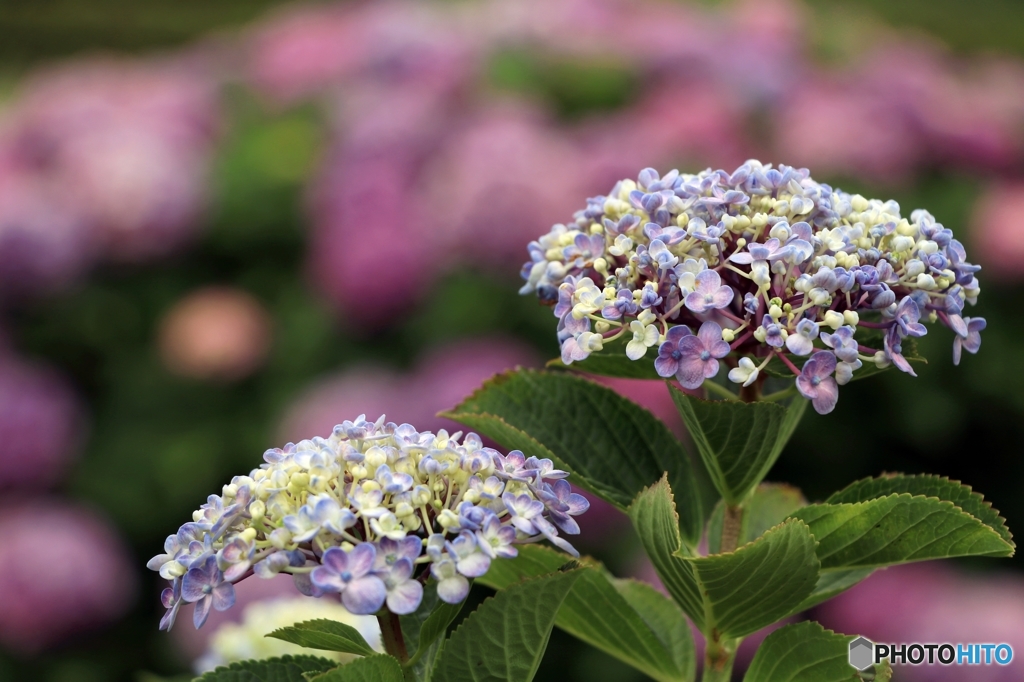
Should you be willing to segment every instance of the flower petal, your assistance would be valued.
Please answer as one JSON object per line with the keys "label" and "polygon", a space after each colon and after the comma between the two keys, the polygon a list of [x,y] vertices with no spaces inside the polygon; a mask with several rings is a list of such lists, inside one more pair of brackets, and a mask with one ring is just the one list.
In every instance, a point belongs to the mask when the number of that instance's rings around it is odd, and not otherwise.
{"label": "flower petal", "polygon": [[342,604],[352,613],[358,615],[369,615],[374,613],[382,607],[387,596],[387,591],[383,581],[375,576],[365,576],[351,581],[342,593]]}

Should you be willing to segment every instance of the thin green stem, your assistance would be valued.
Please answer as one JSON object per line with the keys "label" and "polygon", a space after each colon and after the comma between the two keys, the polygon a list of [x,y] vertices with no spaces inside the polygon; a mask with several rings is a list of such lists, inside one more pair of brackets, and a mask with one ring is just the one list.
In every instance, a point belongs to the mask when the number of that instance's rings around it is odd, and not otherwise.
{"label": "thin green stem", "polygon": [[714,393],[719,396],[727,400],[734,401],[739,401],[737,395],[733,393],[726,388],[711,381],[705,381],[703,385],[706,390],[710,393]]}
{"label": "thin green stem", "polygon": [[707,644],[702,678],[702,682],[730,682],[736,651],[736,644],[730,642],[731,646],[724,646],[720,643],[709,640]]}
{"label": "thin green stem", "polygon": [[743,506],[730,504],[725,506],[720,544],[720,553],[732,553],[737,547],[743,519]]}
{"label": "thin green stem", "polygon": [[760,397],[761,402],[772,402],[786,399],[796,394],[798,388],[794,385],[782,390]]}

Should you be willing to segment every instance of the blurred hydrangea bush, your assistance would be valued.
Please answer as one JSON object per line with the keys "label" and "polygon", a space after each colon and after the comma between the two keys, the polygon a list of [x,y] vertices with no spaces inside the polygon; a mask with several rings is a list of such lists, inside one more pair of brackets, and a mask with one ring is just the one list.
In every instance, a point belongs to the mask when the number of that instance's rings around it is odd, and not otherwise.
{"label": "blurred hydrangea bush", "polygon": [[[0,112],[0,299],[4,342],[0,367],[1,486],[14,508],[65,507],[67,497],[103,511],[92,519],[93,552],[144,556],[206,496],[268,444],[328,432],[342,415],[384,414],[435,433],[460,429],[451,418],[435,418],[492,374],[554,354],[550,319],[512,287],[526,242],[611,234],[565,221],[591,197],[645,167],[733,167],[754,156],[814,168],[817,187],[853,187],[831,209],[870,216],[839,228],[788,209],[786,233],[775,221],[754,238],[734,223],[716,255],[709,240],[719,221],[667,199],[668,225],[619,196],[639,220],[621,257],[606,238],[605,263],[645,258],[645,266],[610,288],[604,272],[572,270],[587,245],[559,244],[551,262],[566,266],[547,286],[589,276],[571,307],[602,303],[570,345],[570,369],[614,372],[598,380],[652,410],[678,436],[682,419],[656,368],[725,398],[771,397],[784,406],[801,393],[827,410],[841,384],[906,358],[917,382],[887,376],[846,386],[831,418],[801,422],[789,411],[780,432],[797,429],[796,442],[774,475],[799,480],[815,500],[845,480],[896,466],[954,471],[1012,506],[1021,469],[1011,455],[1022,410],[1015,321],[992,311],[1012,308],[1021,276],[1018,168],[1024,146],[1024,70],[1014,58],[954,55],[928,40],[867,21],[833,22],[793,1],[734,2],[720,7],[611,0],[532,0],[514,3],[346,3],[284,8],[255,25],[152,58],[89,58],[37,70],[14,87]],[[23,568],[20,536],[0,549],[18,612],[40,615],[31,628],[3,630],[0,677],[127,679],[138,668],[172,671],[181,665],[149,631],[155,599],[133,599],[130,573],[118,597],[90,578],[109,609],[84,605],[65,619],[55,615],[71,575],[41,583]],[[574,472],[593,507],[577,546],[626,573],[631,551],[615,532],[639,486],[597,484],[614,466],[593,463]],[[858,193],[930,208],[985,267],[986,351],[955,375],[943,369],[935,333],[918,337],[930,320],[953,328],[954,349],[976,351],[982,319],[963,317],[973,291],[964,252],[928,216],[903,215],[891,201],[853,206]],[[844,429],[840,440],[832,419],[888,424],[896,412],[901,421],[880,446],[871,429]],[[706,307],[733,290],[728,306],[695,311],[685,301],[709,280],[721,278]],[[653,325],[640,319],[646,283],[667,294],[651,314],[677,313]],[[703,219],[707,233],[684,254],[665,232],[694,229]],[[658,195],[672,183],[648,173],[634,181],[643,195]],[[699,479],[700,494],[684,503],[709,513],[719,495]],[[749,202],[719,206],[737,217],[764,198],[734,179]],[[587,672],[559,671],[591,679],[619,672],[604,657]],[[712,472],[737,500],[752,483]],[[761,476],[785,441],[780,435],[752,471]],[[654,457],[644,470],[648,485],[671,463]],[[648,599],[634,583],[613,582],[625,599]],[[508,563],[496,561],[482,581],[498,587]],[[963,458],[984,432],[990,458]],[[603,311],[631,307],[619,290],[641,293],[635,314]],[[555,634],[559,645],[583,658],[593,652]],[[734,173],[694,175],[724,188]],[[826,236],[844,247],[817,254],[816,240]],[[643,670],[656,678],[673,668],[663,661]],[[567,225],[563,236],[538,234],[556,222]],[[961,233],[976,196],[982,196],[967,233]],[[802,240],[816,251],[801,263]]]}

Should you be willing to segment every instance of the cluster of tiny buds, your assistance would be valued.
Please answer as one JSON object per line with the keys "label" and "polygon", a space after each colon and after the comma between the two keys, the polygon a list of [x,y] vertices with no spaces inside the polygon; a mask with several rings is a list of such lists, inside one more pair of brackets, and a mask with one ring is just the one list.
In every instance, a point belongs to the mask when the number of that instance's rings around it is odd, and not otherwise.
{"label": "cluster of tiny buds", "polygon": [[516,557],[516,544],[547,540],[575,556],[579,555],[559,533],[578,534],[580,529],[574,517],[588,510],[588,500],[571,490],[566,472],[556,469],[551,460],[525,456],[520,450],[503,454],[485,445],[476,434],[419,432],[409,424],[395,425],[382,417],[373,423],[362,416],[337,426],[330,437],[309,439],[265,452],[265,463],[246,476],[237,476],[193,514],[192,520],[166,539],[165,551],[147,564],[171,583],[161,596],[167,610],[160,627],[169,630],[182,603],[195,603],[194,622],[198,629],[213,608],[223,611],[234,604],[234,584],[251,575],[266,578],[289,572],[302,593],[312,596],[335,595],[352,614],[374,614],[385,607],[394,614],[413,613],[421,603],[424,583],[433,578],[442,601],[460,603],[468,592],[470,579],[486,574],[493,559]]}
{"label": "cluster of tiny buds", "polygon": [[838,386],[847,383],[866,362],[877,367],[892,365],[914,376],[903,349],[905,338],[922,336],[928,331],[921,321],[940,321],[954,332],[953,357],[958,364],[963,349],[977,353],[985,319],[962,316],[966,303],[974,304],[981,289],[961,243],[929,213],[919,209],[904,219],[897,203],[852,195],[813,180],[806,170],[748,161],[733,172],[707,170],[694,175],[643,170],[636,181],[622,179],[608,195],[590,198],[571,224],[556,224],[549,233],[529,245],[530,261],[524,265],[522,294],[533,293],[554,309],[563,363],[579,362],[621,339],[628,359],[639,360],[656,346],[656,373],[692,389],[718,374],[721,360],[729,363],[728,379],[745,387],[760,381],[773,359],[796,377],[796,388],[821,413],[831,412],[838,398]]}

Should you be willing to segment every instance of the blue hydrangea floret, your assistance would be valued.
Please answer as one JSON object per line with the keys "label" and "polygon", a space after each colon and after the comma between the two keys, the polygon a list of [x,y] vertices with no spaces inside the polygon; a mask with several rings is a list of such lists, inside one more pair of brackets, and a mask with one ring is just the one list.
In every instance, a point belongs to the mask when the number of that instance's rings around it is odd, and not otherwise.
{"label": "blue hydrangea floret", "polygon": [[224,610],[234,605],[234,584],[250,576],[270,579],[281,573],[291,574],[299,590],[310,596],[334,595],[353,614],[375,614],[384,609],[396,614],[410,614],[420,606],[425,583],[434,578],[440,599],[457,604],[467,596],[469,579],[486,574],[493,559],[516,557],[518,544],[547,540],[577,557],[575,549],[559,534],[579,534],[580,528],[574,518],[589,509],[587,499],[571,490],[564,473],[549,460],[526,456],[518,450],[503,454],[485,445],[475,433],[420,432],[408,424],[396,425],[381,418],[372,423],[362,416],[334,427],[333,434],[266,451],[263,465],[223,487],[221,495],[212,495],[175,534],[166,539],[164,550],[147,564],[170,583],[160,598],[167,609],[160,629],[170,629],[183,602],[195,604],[193,621],[197,629],[205,622],[211,609]]}
{"label": "blue hydrangea floret", "polygon": [[975,275],[980,268],[968,262],[963,245],[927,211],[915,210],[905,219],[897,203],[850,194],[813,180],[807,169],[766,165],[751,159],[731,173],[709,169],[691,176],[674,170],[663,176],[648,167],[634,180],[618,181],[609,194],[590,198],[571,223],[554,225],[549,233],[530,243],[522,290],[553,306],[563,363],[581,362],[619,338],[625,341],[625,355],[633,361],[654,353],[656,373],[692,390],[718,374],[721,359],[729,368],[728,379],[745,387],[762,381],[773,358],[797,377],[796,388],[821,413],[831,412],[838,398],[838,387],[850,381],[861,367],[894,365],[910,375],[916,375],[904,352],[905,339],[926,335],[925,322],[940,322],[954,331],[954,362],[958,364],[963,350],[978,352],[984,319],[963,316],[966,304],[975,304],[981,288]]}

